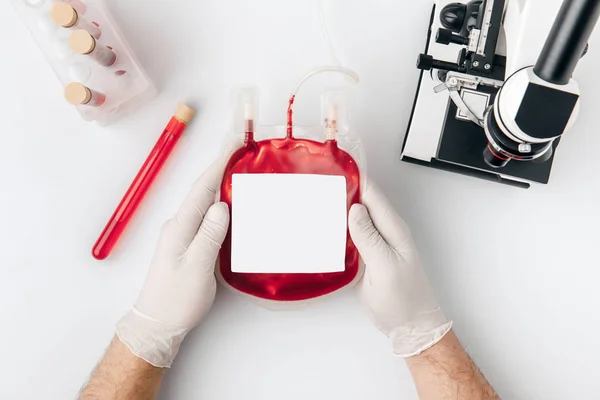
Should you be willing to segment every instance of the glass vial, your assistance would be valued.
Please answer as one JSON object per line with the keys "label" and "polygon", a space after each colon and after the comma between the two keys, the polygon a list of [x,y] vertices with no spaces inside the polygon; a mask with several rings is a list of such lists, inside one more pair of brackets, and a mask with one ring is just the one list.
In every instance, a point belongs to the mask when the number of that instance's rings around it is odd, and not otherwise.
{"label": "glass vial", "polygon": [[77,54],[88,55],[98,63],[105,67],[109,67],[115,64],[117,57],[113,49],[100,43],[87,31],[83,29],[79,29],[70,34],[69,39],[69,44],[72,50]]}
{"label": "glass vial", "polygon": [[64,90],[65,99],[72,105],[84,105],[92,107],[98,107],[104,104],[106,100],[106,95],[102,93],[93,90],[87,87],[80,83],[72,82],[67,85]]}
{"label": "glass vial", "polygon": [[65,28],[83,29],[89,32],[94,38],[99,39],[101,35],[101,30],[97,25],[81,16],[78,13],[72,6],[65,2],[58,2],[53,5],[50,11],[50,15],[52,19],[56,24]]}

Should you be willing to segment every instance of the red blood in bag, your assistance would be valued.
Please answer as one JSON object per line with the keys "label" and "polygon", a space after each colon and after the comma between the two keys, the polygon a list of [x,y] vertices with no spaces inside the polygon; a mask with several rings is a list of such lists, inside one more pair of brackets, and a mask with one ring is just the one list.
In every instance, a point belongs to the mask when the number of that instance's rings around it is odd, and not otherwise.
{"label": "red blood in bag", "polygon": [[[333,175],[346,177],[347,187],[347,209],[360,201],[360,172],[355,160],[347,153],[339,148],[336,141],[319,142],[305,139],[287,138],[258,141],[249,141],[232,155],[225,170],[221,188],[220,199],[228,204],[231,210],[232,202],[232,174],[267,174],[271,173]],[[235,273],[231,272],[231,228],[220,251],[220,271],[223,278],[230,286],[244,293],[264,299],[279,301],[296,301],[309,299],[325,295],[340,289],[354,281],[359,273],[359,254],[348,232],[346,249],[345,268],[343,272],[311,274]],[[301,252],[308,250],[299,247],[296,251]],[[294,213],[295,209],[290,209],[288,213]]]}

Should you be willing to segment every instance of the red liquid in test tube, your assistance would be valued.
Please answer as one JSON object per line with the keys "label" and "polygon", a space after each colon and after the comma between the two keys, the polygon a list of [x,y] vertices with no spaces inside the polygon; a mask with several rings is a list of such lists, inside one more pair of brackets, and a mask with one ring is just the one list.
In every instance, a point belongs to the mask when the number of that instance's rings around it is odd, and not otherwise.
{"label": "red liquid in test tube", "polygon": [[192,109],[181,103],[175,114],[171,119],[119,204],[94,246],[92,252],[93,257],[99,260],[106,259],[109,255],[121,236],[139,205],[148,191],[185,129],[195,113]]}

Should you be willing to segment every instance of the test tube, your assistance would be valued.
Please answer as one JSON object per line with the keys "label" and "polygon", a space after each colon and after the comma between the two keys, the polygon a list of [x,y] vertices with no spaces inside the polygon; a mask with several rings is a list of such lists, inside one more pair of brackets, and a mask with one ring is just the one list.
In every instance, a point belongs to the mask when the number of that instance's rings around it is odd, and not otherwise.
{"label": "test tube", "polygon": [[69,39],[69,44],[72,50],[77,54],[88,55],[98,63],[105,67],[109,67],[115,64],[117,57],[117,55],[111,47],[103,45],[99,42],[87,31],[83,29],[79,29],[70,34]]}
{"label": "test tube", "polygon": [[93,90],[87,87],[80,83],[72,82],[67,85],[64,90],[65,99],[72,105],[83,105],[93,107],[98,107],[104,104],[106,100],[106,95],[102,93]]}
{"label": "test tube", "polygon": [[99,260],[107,258],[123,233],[141,202],[153,183],[189,123],[195,114],[194,110],[184,104],[180,104],[164,130],[119,204],[95,244],[92,251],[93,257]]}
{"label": "test tube", "polygon": [[70,5],[65,2],[58,2],[53,5],[50,12],[50,15],[52,19],[56,24],[65,28],[83,29],[89,32],[94,38],[99,39],[101,35],[101,30],[97,25],[83,17],[79,16],[78,12]]}

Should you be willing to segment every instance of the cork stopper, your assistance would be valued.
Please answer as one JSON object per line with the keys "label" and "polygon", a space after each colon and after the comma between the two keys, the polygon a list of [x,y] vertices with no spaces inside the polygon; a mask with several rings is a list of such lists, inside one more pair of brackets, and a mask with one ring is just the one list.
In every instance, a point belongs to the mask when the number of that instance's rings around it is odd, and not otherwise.
{"label": "cork stopper", "polygon": [[78,19],[78,15],[76,11],[68,4],[64,2],[58,2],[53,5],[50,12],[51,19],[58,25],[67,28],[71,27],[75,25]]}
{"label": "cork stopper", "polygon": [[75,105],[82,105],[90,102],[92,95],[91,91],[85,86],[81,84],[76,82],[72,82],[67,85],[64,90],[64,94],[65,98],[70,104]]}
{"label": "cork stopper", "polygon": [[69,44],[71,48],[75,53],[84,55],[92,52],[96,46],[96,42],[90,33],[85,30],[81,29],[77,30],[70,34],[69,39]]}
{"label": "cork stopper", "polygon": [[195,114],[195,110],[192,109],[183,103],[180,103],[174,115],[175,117],[187,125],[191,121]]}

